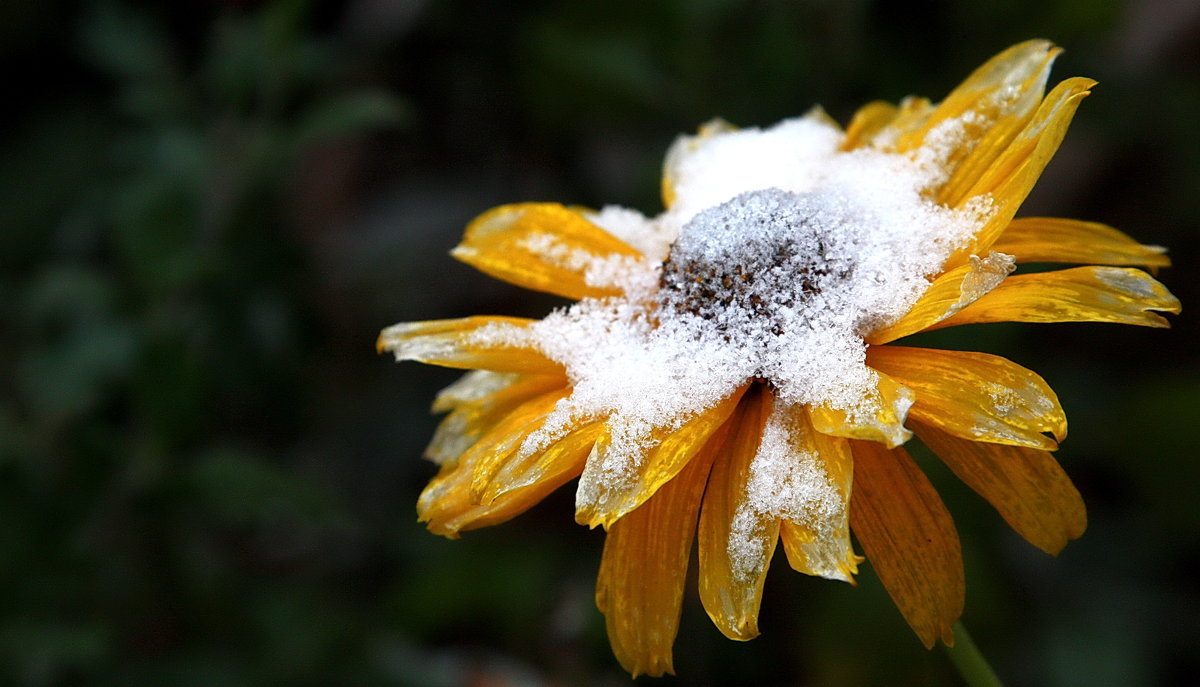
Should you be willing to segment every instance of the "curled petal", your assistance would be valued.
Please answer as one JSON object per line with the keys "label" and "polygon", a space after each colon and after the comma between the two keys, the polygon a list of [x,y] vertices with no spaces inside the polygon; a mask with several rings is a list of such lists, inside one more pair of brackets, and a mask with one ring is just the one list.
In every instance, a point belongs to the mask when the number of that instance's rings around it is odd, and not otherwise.
{"label": "curled petal", "polygon": [[606,262],[635,262],[641,257],[638,251],[586,219],[575,211],[555,203],[525,203],[501,206],[481,215],[468,226],[461,243],[450,252],[452,256],[490,275],[523,287],[576,299],[620,295],[621,289],[589,273],[589,269]]}
{"label": "curled petal", "polygon": [[434,533],[456,539],[461,532],[505,522],[536,504],[557,488],[581,473],[590,445],[576,442],[566,446],[567,450],[549,451],[537,479],[507,491],[486,504],[478,503],[471,495],[471,485],[475,469],[484,454],[480,453],[468,454],[455,464],[446,464],[420,495],[418,502],[418,517]]}
{"label": "curled petal", "polygon": [[536,321],[528,319],[498,316],[476,316],[467,318],[400,323],[384,329],[377,340],[377,352],[391,351],[397,361],[410,360],[446,367],[563,376],[563,367],[535,350],[509,341],[508,337],[478,336],[488,331],[518,332]]}
{"label": "curled petal", "polygon": [[576,521],[591,527],[602,525],[606,528],[623,516],[637,508],[674,477],[700,450],[717,429],[727,420],[745,391],[744,386],[713,407],[698,414],[678,429],[663,437],[630,466],[627,446],[614,447],[619,457],[610,457],[608,437],[598,441],[580,481],[576,501]]}
{"label": "curled petal", "polygon": [[[702,602],[711,620],[726,637],[736,640],[748,640],[758,635],[757,619],[765,576],[779,537],[780,520],[777,515],[748,513],[743,507],[751,463],[757,453],[764,426],[772,411],[772,396],[759,388],[745,395],[735,415],[730,419],[731,427],[727,447],[715,461],[704,498],[699,525],[699,590]],[[734,523],[740,510],[749,516],[734,536]]]}
{"label": "curled petal", "polygon": [[1050,432],[1060,441],[1066,436],[1067,426],[1065,415],[1053,391],[1040,376],[1001,357],[981,353],[887,346],[868,349],[867,364],[891,375],[915,392],[917,398],[909,415],[956,436],[974,440],[1045,449],[1057,448],[1057,442],[1041,433]]}
{"label": "curled petal", "polygon": [[1178,314],[1181,309],[1180,301],[1154,278],[1139,269],[1094,266],[1013,276],[994,290],[952,316],[932,325],[931,329],[964,324],[1006,321],[1040,323],[1063,322],[1106,322],[1158,327],[1169,327],[1167,320],[1153,311]]}
{"label": "curled petal", "polygon": [[940,638],[947,645],[953,644],[952,626],[962,613],[965,591],[960,544],[951,517],[931,484],[903,449],[887,449],[877,443],[851,440],[854,459],[854,492],[851,502],[851,526],[868,559],[907,622],[928,649]]}
{"label": "curled petal", "polygon": [[912,435],[903,425],[914,399],[912,392],[885,374],[876,371],[878,378],[877,385],[861,407],[852,412],[825,406],[813,406],[809,412],[812,425],[816,431],[827,435],[881,442],[890,448],[904,444]]}
{"label": "curled petal", "polygon": [[793,569],[806,574],[854,583],[853,577],[861,560],[854,552],[850,542],[849,515],[853,462],[848,442],[843,439],[816,431],[807,417],[808,413],[804,408],[797,408],[792,417],[793,423],[789,438],[797,463],[806,469],[805,462],[811,462],[813,472],[825,477],[837,498],[835,504],[827,504],[812,518],[785,517],[781,523],[780,536],[789,564]]}
{"label": "curled petal", "polygon": [[551,375],[521,375],[477,370],[471,372],[438,394],[433,407],[434,412],[449,412],[436,429],[434,436],[425,452],[425,457],[437,463],[442,463],[456,459],[502,418],[522,403],[534,397],[567,385],[566,378]]}
{"label": "curled petal", "polygon": [[546,417],[560,400],[568,395],[570,389],[563,387],[535,397],[519,405],[491,428],[481,439],[464,453],[462,460],[474,466],[470,489],[471,500],[476,503],[484,503],[483,495],[493,483],[498,472],[518,454],[526,438],[545,424]]}
{"label": "curled petal", "polygon": [[696,529],[700,503],[714,458],[723,445],[728,429],[726,425],[709,439],[705,446],[676,477],[662,487],[645,503],[613,524],[607,534],[596,588],[596,603],[605,616],[608,634],[614,653],[623,667],[635,677],[642,673],[656,676],[672,672],[672,645],[678,629],[689,556]]}
{"label": "curled petal", "polygon": [[952,316],[1001,284],[1014,269],[1012,257],[1002,253],[992,252],[986,259],[971,255],[968,263],[940,275],[906,314],[894,323],[870,333],[866,338],[870,344],[883,344],[924,330]]}
{"label": "curled petal", "polygon": [[1013,255],[1018,263],[1040,262],[1083,263],[1101,265],[1128,265],[1154,268],[1170,266],[1170,261],[1164,247],[1141,244],[1119,230],[1100,223],[1058,218],[1031,217],[1014,219],[993,245],[993,250]]}
{"label": "curled petal", "polygon": [[1082,99],[1088,95],[1096,81],[1078,77],[1065,80],[1056,86],[1047,96],[1026,126],[979,176],[973,186],[962,194],[963,199],[989,195],[992,205],[992,213],[967,246],[947,260],[944,267],[951,268],[966,263],[970,256],[987,251],[1008,225],[1046,166],[1057,150]]}
{"label": "curled petal", "polygon": [[1052,555],[1057,555],[1069,541],[1079,537],[1086,528],[1086,510],[1081,496],[1051,453],[1041,450],[965,440],[948,434],[923,423],[914,423],[914,429],[919,437],[959,478],[993,505],[1008,524],[1031,544]]}
{"label": "curled petal", "polygon": [[574,465],[576,459],[585,460],[596,442],[603,438],[606,430],[604,422],[597,421],[585,424],[573,430],[564,437],[544,449],[526,454],[519,450],[513,453],[486,482],[478,494],[481,503],[488,504],[510,492],[538,483],[566,464]]}

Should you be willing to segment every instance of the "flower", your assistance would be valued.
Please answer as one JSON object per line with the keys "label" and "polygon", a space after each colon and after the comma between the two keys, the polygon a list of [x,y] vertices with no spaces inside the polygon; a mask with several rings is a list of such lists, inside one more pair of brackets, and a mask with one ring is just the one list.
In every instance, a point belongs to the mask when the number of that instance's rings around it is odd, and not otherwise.
{"label": "flower", "polygon": [[[1169,265],[1162,248],[1140,244],[1101,223],[1013,216],[1057,148],[1092,79],[1069,78],[1044,94],[1049,71],[1059,49],[1042,40],[1012,46],[983,65],[939,104],[920,98],[867,104],[843,130],[819,109],[766,129],[737,129],[717,120],[674,142],[664,164],[664,212],[655,218],[614,206],[595,211],[545,203],[507,204],[471,222],[453,256],[497,278],[578,301],[539,320],[488,316],[399,324],[382,331],[377,347],[403,359],[473,370],[438,395],[433,409],[447,413],[426,453],[442,468],[419,498],[418,513],[433,532],[447,536],[508,520],[577,476],[576,520],[608,531],[595,594],[617,659],[633,675],[670,673],[690,550],[698,537],[700,598],[714,624],[732,640],[755,637],[764,576],[779,541],[792,569],[851,583],[863,558],[852,549],[851,530],[902,614],[925,646],[953,640],[951,629],[963,608],[964,582],[957,532],[937,493],[901,446],[915,434],[1031,544],[1054,555],[1086,528],[1084,502],[1051,453],[1066,434],[1066,418],[1054,392],[1039,375],[996,355],[893,345],[908,334],[968,323],[1095,321],[1166,327],[1158,312],[1179,313],[1179,301],[1141,268]],[[1012,274],[1017,263],[1085,264],[1056,271]]]}

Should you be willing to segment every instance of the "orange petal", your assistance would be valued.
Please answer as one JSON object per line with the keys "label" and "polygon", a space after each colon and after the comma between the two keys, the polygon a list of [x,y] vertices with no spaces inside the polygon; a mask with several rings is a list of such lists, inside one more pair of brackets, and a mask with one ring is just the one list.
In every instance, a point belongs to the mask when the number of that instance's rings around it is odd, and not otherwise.
{"label": "orange petal", "polygon": [[1011,256],[993,252],[987,259],[972,255],[968,263],[947,272],[936,278],[927,290],[904,316],[890,325],[871,332],[866,338],[870,344],[883,344],[924,330],[956,313],[1000,285],[1014,269]]}
{"label": "orange petal", "polygon": [[911,438],[911,433],[903,425],[914,398],[913,393],[886,375],[877,371],[878,383],[861,407],[852,413],[826,406],[813,406],[808,413],[815,431],[828,435],[882,442],[889,447],[901,445]]}
{"label": "orange petal", "polygon": [[909,417],[923,421],[951,434],[973,440],[1044,449],[1057,448],[1057,442],[1041,433],[1050,432],[1061,441],[1066,436],[1067,426],[1065,415],[1053,391],[1040,376],[1001,357],[980,353],[891,346],[877,346],[868,349],[867,364],[892,376],[917,395]]}
{"label": "orange petal", "polygon": [[944,267],[951,268],[966,263],[970,256],[987,252],[1009,223],[1059,146],[1079,104],[1096,82],[1085,78],[1072,78],[1061,82],[1047,96],[1026,126],[980,176],[973,186],[962,194],[965,199],[990,194],[993,210],[985,224],[975,235],[971,243],[947,260]]}
{"label": "orange petal", "polygon": [[887,125],[896,119],[900,108],[884,101],[874,101],[862,107],[855,113],[846,129],[845,135],[840,148],[844,151],[849,151],[867,144]]}
{"label": "orange petal", "polygon": [[446,367],[563,376],[563,367],[535,350],[500,340],[479,342],[474,337],[485,331],[509,331],[519,335],[520,331],[536,321],[531,319],[497,316],[475,316],[466,318],[400,323],[384,329],[377,340],[377,352],[392,351],[397,361],[412,360]]}
{"label": "orange petal", "polygon": [[781,524],[780,537],[790,566],[799,572],[853,583],[860,558],[854,554],[850,541],[848,504],[850,499],[853,462],[848,441],[815,431],[807,416],[810,414],[803,408],[797,408],[793,415],[789,439],[801,469],[805,469],[804,462],[812,461],[812,471],[825,477],[838,499],[838,506],[823,510],[814,518],[784,518]]}
{"label": "orange petal", "polygon": [[473,463],[474,467],[470,490],[471,500],[476,503],[484,502],[483,496],[500,470],[518,454],[526,438],[544,425],[547,416],[561,399],[565,398],[570,392],[569,388],[561,387],[521,403],[486,432],[481,439],[464,453],[462,460]]}
{"label": "orange petal", "polygon": [[728,429],[727,424],[712,436],[701,451],[678,474],[643,505],[614,523],[608,531],[597,583],[596,603],[605,616],[610,643],[619,662],[634,678],[643,673],[655,676],[672,672],[672,644],[677,633],[688,564],[700,504],[713,459],[723,445]]}
{"label": "orange petal", "polygon": [[425,489],[418,500],[418,517],[434,533],[456,539],[460,532],[501,523],[523,512],[537,503],[554,490],[580,474],[591,445],[577,440],[581,433],[573,433],[543,454],[541,469],[534,480],[526,480],[524,484],[512,488],[485,504],[478,503],[471,495],[471,483],[476,467],[484,454],[478,452],[465,454],[457,464],[446,464]]}
{"label": "orange petal", "polygon": [[1104,265],[1131,265],[1155,268],[1170,266],[1170,261],[1164,247],[1141,244],[1118,230],[1100,223],[1058,218],[1031,217],[1014,219],[991,247],[995,250],[1013,255],[1018,263],[1041,262],[1082,263]]}
{"label": "orange petal", "polygon": [[772,410],[772,394],[757,386],[745,395],[736,413],[730,420],[732,430],[725,449],[715,461],[702,507],[699,528],[699,589],[702,602],[711,620],[727,638],[746,641],[758,635],[757,618],[765,576],[779,536],[779,518],[767,516],[747,523],[735,540],[732,525],[741,508],[750,474],[749,468],[758,448],[764,425]]}
{"label": "orange petal", "polygon": [[847,150],[868,146],[895,153],[899,141],[922,129],[934,108],[933,104],[926,98],[909,96],[903,99],[897,107],[883,102],[873,102],[863,107],[855,114],[848,128],[840,149]]}
{"label": "orange petal", "polygon": [[576,521],[591,527],[602,525],[607,527],[642,504],[662,486],[671,480],[700,450],[712,434],[727,420],[745,391],[744,386],[713,407],[698,414],[678,429],[660,439],[656,445],[640,455],[629,456],[630,446],[618,446],[611,449],[607,438],[598,441],[580,481],[576,502]]}
{"label": "orange petal", "polygon": [[638,251],[581,216],[578,212],[555,203],[525,203],[501,206],[482,214],[468,226],[462,242],[450,252],[456,258],[490,275],[523,287],[576,299],[618,295],[623,291],[615,285],[589,279],[588,267],[610,261],[634,263],[642,256]]}
{"label": "orange petal", "polygon": [[[575,456],[584,459],[590,452],[594,444],[604,436],[606,429],[604,422],[598,421],[578,427],[556,442],[544,449],[527,455],[517,452],[506,461],[486,484],[479,495],[481,503],[489,503],[509,492],[523,488],[541,481],[565,464],[574,464]],[[564,456],[572,457],[565,460]]]}
{"label": "orange petal", "polygon": [[1086,510],[1081,496],[1051,453],[1041,450],[970,441],[952,436],[923,423],[914,423],[914,429],[922,441],[964,482],[991,503],[1015,531],[1035,546],[1052,555],[1057,555],[1069,540],[1078,538],[1086,527]]}
{"label": "orange petal", "polygon": [[467,373],[459,380],[439,393],[434,403],[434,412],[450,411],[439,425],[425,453],[425,457],[438,463],[456,459],[503,417],[525,401],[554,389],[566,387],[566,378],[550,375],[519,375],[478,370]]}
{"label": "orange petal", "polygon": [[1158,327],[1169,327],[1167,320],[1151,311],[1180,313],[1181,303],[1158,281],[1139,269],[1092,266],[1048,272],[1012,276],[990,293],[955,314],[928,328],[932,329],[963,324],[1006,321],[1039,323],[1062,322],[1106,322]]}
{"label": "orange petal", "polygon": [[928,649],[939,639],[949,645],[953,643],[952,626],[962,613],[965,591],[960,545],[951,517],[931,484],[903,449],[887,449],[877,443],[851,440],[854,462],[854,492],[850,505],[852,529],[878,576],[908,623]]}

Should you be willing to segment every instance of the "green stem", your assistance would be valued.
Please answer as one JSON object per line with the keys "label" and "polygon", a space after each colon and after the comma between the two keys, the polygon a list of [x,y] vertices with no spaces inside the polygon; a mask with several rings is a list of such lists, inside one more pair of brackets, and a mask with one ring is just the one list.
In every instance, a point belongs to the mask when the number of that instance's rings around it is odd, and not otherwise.
{"label": "green stem", "polygon": [[954,645],[945,647],[948,655],[969,687],[1003,687],[1001,682],[975,644],[963,624],[959,622],[953,626],[955,641]]}

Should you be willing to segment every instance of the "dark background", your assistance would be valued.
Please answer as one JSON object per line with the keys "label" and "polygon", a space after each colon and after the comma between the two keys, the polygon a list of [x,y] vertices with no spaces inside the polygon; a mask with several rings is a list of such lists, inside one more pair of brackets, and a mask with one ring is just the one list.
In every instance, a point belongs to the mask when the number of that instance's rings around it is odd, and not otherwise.
{"label": "dark background", "polygon": [[[0,62],[5,96],[0,137],[0,684],[43,685],[628,685],[611,656],[591,597],[603,534],[573,525],[570,488],[513,522],[451,543],[415,523],[414,499],[435,468],[419,457],[434,425],[427,403],[455,374],[374,355],[377,330],[398,321],[489,313],[540,316],[559,302],[484,278],[446,256],[469,218],[503,201],[550,200],[594,206],[617,203],[656,213],[660,159],[674,136],[718,114],[739,125],[767,125],[820,103],[842,123],[865,101],[916,93],[940,99],[976,65],[1015,41],[1044,36],[1066,47],[1052,80],[1080,74],[1100,80],[1024,212],[1104,221],[1170,250],[1176,265],[1159,275],[1190,309],[1200,305],[1195,272],[1200,245],[1200,4],[1188,0],[953,3],[624,0],[597,2],[350,0],[341,2],[44,2],[0,6]],[[1010,685],[1170,685],[1191,682],[1200,668],[1199,331],[1189,309],[1166,331],[1104,325],[989,325],[939,334],[936,345],[999,352],[1044,374],[1071,414],[1071,436],[1058,455],[1089,503],[1090,530],[1055,561],[1019,540],[982,501],[916,448],[955,516],[963,538],[968,585],[965,622]],[[767,583],[759,639],[742,645],[722,639],[689,592],[675,656],[679,677],[639,685],[958,685],[942,652],[923,650],[866,567],[857,588],[791,574],[780,557]]]}

